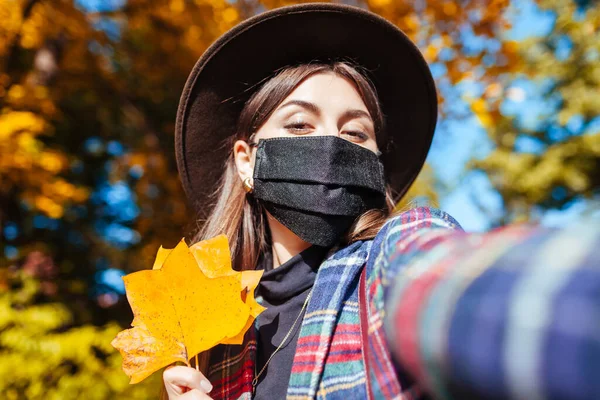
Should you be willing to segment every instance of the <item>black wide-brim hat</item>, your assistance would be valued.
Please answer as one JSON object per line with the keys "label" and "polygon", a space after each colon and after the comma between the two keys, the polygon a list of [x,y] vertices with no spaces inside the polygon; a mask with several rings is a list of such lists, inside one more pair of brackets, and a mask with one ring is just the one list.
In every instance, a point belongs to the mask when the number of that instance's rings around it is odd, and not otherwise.
{"label": "black wide-brim hat", "polygon": [[282,67],[311,62],[352,61],[360,66],[375,86],[385,118],[385,146],[380,147],[387,181],[391,185],[397,201],[404,195],[421,170],[430,147],[437,119],[437,100],[434,82],[427,64],[417,47],[401,30],[385,19],[371,12],[352,6],[323,3],[309,3],[274,9],[245,20],[224,34],[209,47],[196,63],[184,87],[177,114],[175,140],[177,166],[188,199],[196,211],[206,215],[210,212],[210,200],[224,171],[225,163],[231,152],[231,137],[235,135],[237,120],[247,99],[260,87],[260,83]]}

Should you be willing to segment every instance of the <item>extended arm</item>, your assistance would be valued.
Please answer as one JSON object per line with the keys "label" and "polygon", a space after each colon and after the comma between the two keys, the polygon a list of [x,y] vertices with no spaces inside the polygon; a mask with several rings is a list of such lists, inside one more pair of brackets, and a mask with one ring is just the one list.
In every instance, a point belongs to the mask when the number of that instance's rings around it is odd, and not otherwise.
{"label": "extended arm", "polygon": [[[600,226],[596,223],[581,223],[561,230],[528,225],[518,225],[495,230],[484,234],[468,234],[454,226],[444,227],[442,221],[452,219],[438,210],[434,210],[436,222],[427,226],[418,215],[412,223],[420,228],[412,230],[395,220],[386,235],[390,240],[382,245],[378,264],[381,269],[386,336],[393,354],[404,370],[440,399],[600,399]],[[394,238],[389,234],[394,228],[402,233]]]}

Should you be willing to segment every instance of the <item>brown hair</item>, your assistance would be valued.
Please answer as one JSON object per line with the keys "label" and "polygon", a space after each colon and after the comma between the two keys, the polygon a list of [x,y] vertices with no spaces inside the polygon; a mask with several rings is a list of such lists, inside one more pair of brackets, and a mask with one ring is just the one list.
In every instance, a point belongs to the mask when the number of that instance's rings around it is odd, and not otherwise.
{"label": "brown hair", "polygon": [[[270,239],[264,211],[259,203],[250,195],[246,194],[236,169],[232,152],[225,164],[224,173],[215,192],[214,207],[210,215],[193,238],[193,243],[222,234],[227,235],[235,270],[255,269],[260,253],[268,249]],[[303,64],[280,69],[261,86],[249,99],[245,104],[238,121],[236,132],[226,145],[232,148],[235,141],[240,139],[249,141],[251,137],[267,120],[281,102],[299,85],[307,78],[318,73],[333,73],[344,78],[353,83],[373,120],[378,144],[381,149],[385,141],[383,136],[384,126],[384,119],[374,85],[360,72],[360,67],[339,61],[328,64],[318,63]],[[344,244],[373,238],[393,212],[394,204],[391,188],[387,187],[386,208],[369,210],[357,218],[344,239]],[[199,355],[200,370],[206,371],[209,351]]]}

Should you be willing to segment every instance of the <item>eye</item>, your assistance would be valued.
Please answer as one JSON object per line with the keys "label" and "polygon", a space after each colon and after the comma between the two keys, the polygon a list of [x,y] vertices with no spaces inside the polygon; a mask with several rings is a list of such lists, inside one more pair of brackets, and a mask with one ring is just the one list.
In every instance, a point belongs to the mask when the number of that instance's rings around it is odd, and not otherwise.
{"label": "eye", "polygon": [[309,124],[302,122],[297,122],[289,124],[288,124],[283,127],[286,129],[294,133],[303,133],[311,129],[311,127]]}
{"label": "eye", "polygon": [[365,141],[369,139],[369,135],[364,132],[360,131],[343,131],[342,134],[351,138],[351,140],[356,141],[361,141],[361,142]]}

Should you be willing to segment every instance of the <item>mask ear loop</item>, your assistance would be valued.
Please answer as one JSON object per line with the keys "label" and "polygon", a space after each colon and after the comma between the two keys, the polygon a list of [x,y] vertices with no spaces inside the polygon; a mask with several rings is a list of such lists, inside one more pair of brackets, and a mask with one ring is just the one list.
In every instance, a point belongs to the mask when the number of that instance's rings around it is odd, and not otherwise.
{"label": "mask ear loop", "polygon": [[247,143],[250,147],[256,147],[258,146],[258,142],[254,141],[254,136],[256,135],[256,131],[249,136]]}

